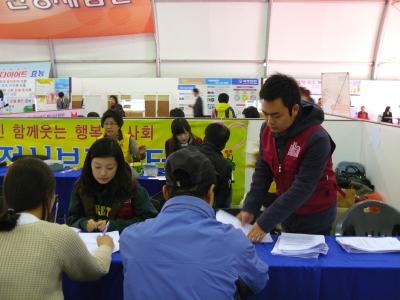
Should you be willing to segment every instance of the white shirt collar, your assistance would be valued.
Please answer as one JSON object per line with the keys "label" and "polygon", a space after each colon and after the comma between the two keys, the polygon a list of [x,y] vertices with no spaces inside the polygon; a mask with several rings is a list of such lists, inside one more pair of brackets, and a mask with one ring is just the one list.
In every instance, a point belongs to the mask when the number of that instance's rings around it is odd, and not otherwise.
{"label": "white shirt collar", "polygon": [[32,214],[28,213],[21,212],[23,213],[19,213],[20,217],[18,218],[17,223],[18,225],[22,225],[34,223],[39,221],[41,220]]}

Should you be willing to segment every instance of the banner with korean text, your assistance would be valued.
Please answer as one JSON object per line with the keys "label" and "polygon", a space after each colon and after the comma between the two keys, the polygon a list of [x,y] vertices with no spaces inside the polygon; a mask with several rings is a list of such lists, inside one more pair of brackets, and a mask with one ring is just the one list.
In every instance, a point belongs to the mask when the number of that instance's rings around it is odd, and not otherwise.
{"label": "banner with korean text", "polygon": [[[0,123],[0,162],[7,161],[9,162],[14,155],[30,154],[37,155],[45,155],[51,159],[62,160],[64,164],[73,167],[81,167],[90,146],[95,140],[103,136],[100,120],[78,118],[74,119],[10,119],[1,118]],[[168,119],[125,119],[122,130],[131,134],[135,138],[137,145],[147,145],[146,163],[156,163],[160,167],[164,167],[165,158],[164,142],[171,137],[170,127],[172,120]],[[238,204],[243,197],[245,181],[246,147],[248,120],[222,120],[231,131],[231,135],[223,154],[232,164],[234,168],[233,179],[233,203]],[[205,127],[213,121],[209,120],[189,120],[194,135],[204,138]]]}
{"label": "banner with korean text", "polygon": [[35,79],[42,78],[48,78],[50,74],[51,64],[50,62],[37,62],[35,63],[7,64],[0,64],[0,90],[2,90],[4,94],[4,99],[0,99],[0,114],[29,112],[33,111],[33,105],[35,102]]}
{"label": "banner with korean text", "polygon": [[154,32],[152,9],[151,0],[22,0],[4,0],[0,2],[0,38],[11,39],[48,39],[105,36],[150,33]]}

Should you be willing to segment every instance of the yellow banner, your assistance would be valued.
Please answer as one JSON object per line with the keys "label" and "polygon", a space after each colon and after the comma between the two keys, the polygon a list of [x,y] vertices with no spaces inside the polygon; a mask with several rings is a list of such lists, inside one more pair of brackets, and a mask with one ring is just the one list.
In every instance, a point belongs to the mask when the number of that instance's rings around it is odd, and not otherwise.
{"label": "yellow banner", "polygon": [[[0,161],[10,161],[14,155],[45,155],[51,159],[62,160],[64,164],[73,167],[81,167],[90,146],[95,140],[104,135],[99,120],[75,118],[77,119],[0,119]],[[164,168],[165,158],[164,142],[172,136],[170,128],[172,120],[143,119],[137,120],[125,118],[122,130],[131,134],[135,138],[137,145],[147,145],[147,151],[146,163],[154,163]],[[245,180],[246,143],[248,122],[244,120],[225,120],[223,121],[231,130],[230,140],[223,152],[225,157],[230,160],[234,166],[233,204],[238,204],[243,197]],[[204,130],[213,120],[189,120],[194,135],[204,138]]]}

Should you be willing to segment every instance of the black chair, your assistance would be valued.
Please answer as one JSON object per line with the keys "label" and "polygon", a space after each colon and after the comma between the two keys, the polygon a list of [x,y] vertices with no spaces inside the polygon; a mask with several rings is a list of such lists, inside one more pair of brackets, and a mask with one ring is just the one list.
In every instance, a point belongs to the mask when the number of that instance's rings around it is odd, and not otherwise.
{"label": "black chair", "polygon": [[43,160],[47,160],[48,158],[47,156],[43,155],[14,155],[11,160],[13,162],[17,161],[18,159],[27,158],[35,158]]}
{"label": "black chair", "polygon": [[358,203],[349,209],[338,223],[336,226],[335,235],[340,236],[400,236],[400,212],[394,208],[382,202],[371,200],[366,200]]}

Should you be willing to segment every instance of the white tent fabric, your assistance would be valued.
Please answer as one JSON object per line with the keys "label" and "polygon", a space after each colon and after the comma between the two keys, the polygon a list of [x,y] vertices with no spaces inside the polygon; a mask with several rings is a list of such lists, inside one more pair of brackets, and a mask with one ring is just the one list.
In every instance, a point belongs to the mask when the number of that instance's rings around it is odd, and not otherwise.
{"label": "white tent fabric", "polygon": [[400,80],[400,36],[397,31],[400,26],[400,1],[396,0],[268,0],[230,0],[226,1],[166,0],[154,0],[156,35],[115,36],[111,37],[53,40],[0,40],[0,62],[53,61],[53,77],[209,77],[213,76],[220,77],[264,77],[275,72],[287,73],[299,78],[319,78],[322,72],[349,72],[352,79]]}

